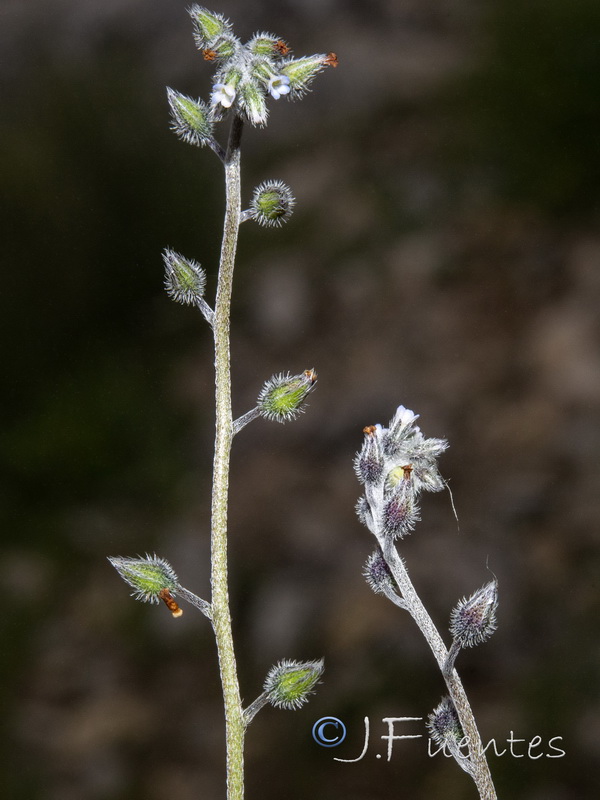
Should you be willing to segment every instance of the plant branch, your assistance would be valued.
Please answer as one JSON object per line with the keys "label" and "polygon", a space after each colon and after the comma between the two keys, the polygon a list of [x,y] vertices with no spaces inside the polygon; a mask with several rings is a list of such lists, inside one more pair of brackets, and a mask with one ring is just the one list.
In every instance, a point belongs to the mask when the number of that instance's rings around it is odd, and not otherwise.
{"label": "plant branch", "polygon": [[468,770],[477,786],[481,800],[496,800],[497,797],[474,716],[457,670],[445,671],[448,655],[448,651],[437,629],[414,588],[404,564],[393,544],[391,537],[378,537],[385,560],[400,590],[408,611],[416,622],[434,655],[444,678],[450,696],[455,708],[469,747],[469,757],[472,769]]}
{"label": "plant branch", "polygon": [[241,430],[250,422],[255,419],[259,417],[261,412],[258,406],[257,406],[235,420],[233,424],[233,435],[237,434]]}
{"label": "plant branch", "polygon": [[212,618],[212,612],[210,604],[190,591],[183,587],[178,587],[177,594],[203,613],[206,616],[210,619]]}
{"label": "plant branch", "polygon": [[269,697],[268,692],[265,691],[250,704],[244,711],[244,717],[246,725],[250,724],[256,715],[269,701]]}

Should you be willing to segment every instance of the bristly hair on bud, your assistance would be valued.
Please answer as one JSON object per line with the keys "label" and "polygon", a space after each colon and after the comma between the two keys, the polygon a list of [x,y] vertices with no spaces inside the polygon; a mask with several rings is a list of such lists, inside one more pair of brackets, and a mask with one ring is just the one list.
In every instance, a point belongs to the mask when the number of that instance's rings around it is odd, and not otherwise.
{"label": "bristly hair on bud", "polygon": [[231,37],[233,32],[231,23],[222,15],[211,11],[194,3],[189,10],[193,23],[194,31],[194,38],[198,49],[202,51],[213,49],[218,40],[223,37]]}
{"label": "bristly hair on bud", "polygon": [[367,583],[374,593],[386,595],[390,591],[396,591],[395,582],[387,564],[380,551],[375,551],[368,558],[364,568],[363,573]]}
{"label": "bristly hair on bud", "polygon": [[295,59],[289,59],[283,62],[280,68],[280,73],[286,77],[289,81],[289,98],[294,99],[302,97],[309,89],[309,87],[313,80],[325,67],[329,66],[336,67],[338,63],[337,57],[332,53],[328,54],[317,54],[312,56]]}
{"label": "bristly hair on bud", "polygon": [[262,32],[254,35],[246,44],[246,48],[254,55],[279,58],[290,53],[290,48],[288,44],[279,37],[269,33]]}
{"label": "bristly hair on bud", "polygon": [[201,100],[195,100],[172,89],[167,87],[168,100],[171,112],[171,128],[181,140],[193,145],[202,146],[211,142],[213,138],[213,121],[210,107]]}
{"label": "bristly hair on bud", "polygon": [[279,226],[288,221],[293,212],[295,200],[290,188],[280,180],[262,182],[254,191],[250,208],[253,219],[263,226]]}
{"label": "bristly hair on bud", "polygon": [[381,425],[371,425],[362,429],[365,437],[361,451],[355,455],[354,466],[357,477],[360,482],[369,485],[374,485],[378,483],[382,477],[384,468],[384,460],[381,443],[381,439],[382,429]]}
{"label": "bristly hair on bud", "polygon": [[383,510],[382,521],[385,534],[395,539],[403,538],[414,530],[415,525],[420,519],[419,509],[415,502],[415,495],[411,480],[408,478],[399,483],[386,501]]}
{"label": "bristly hair on bud", "polygon": [[450,630],[455,642],[464,648],[478,645],[488,639],[496,629],[496,613],[498,601],[497,580],[490,582],[471,595],[468,599],[464,598],[458,603],[451,613],[450,624]]}
{"label": "bristly hair on bud", "polygon": [[197,304],[203,297],[206,281],[205,273],[201,266],[195,261],[187,258],[168,248],[163,251],[163,259],[165,267],[165,288],[172,299],[183,304]]}
{"label": "bristly hair on bud", "polygon": [[268,110],[265,93],[259,82],[250,79],[240,81],[237,90],[237,99],[239,111],[242,113],[247,121],[254,126],[262,126],[266,125],[268,117]]}
{"label": "bristly hair on bud", "polygon": [[427,725],[432,741],[441,746],[449,744],[459,744],[464,738],[463,732],[454,705],[449,697],[445,696],[434,710],[428,717]]}
{"label": "bristly hair on bud", "polygon": [[371,532],[375,533],[373,515],[367,498],[363,495],[358,500],[355,507],[356,513],[360,522],[368,528]]}
{"label": "bristly hair on bud", "polygon": [[322,659],[318,661],[299,662],[290,660],[283,660],[271,668],[265,680],[264,689],[271,704],[276,707],[290,710],[299,708],[308,701],[308,697],[314,693],[314,688],[319,681],[324,669],[324,663]]}
{"label": "bristly hair on bud", "polygon": [[123,580],[133,588],[132,597],[143,602],[157,603],[168,595],[173,595],[181,588],[177,577],[171,565],[165,560],[155,555],[147,555],[143,558],[111,557],[107,558]]}
{"label": "bristly hair on bud", "polygon": [[300,374],[292,376],[288,373],[271,377],[263,386],[257,400],[257,406],[261,415],[267,419],[283,423],[294,419],[304,411],[303,407],[307,396],[313,389],[317,380],[316,371],[309,369]]}

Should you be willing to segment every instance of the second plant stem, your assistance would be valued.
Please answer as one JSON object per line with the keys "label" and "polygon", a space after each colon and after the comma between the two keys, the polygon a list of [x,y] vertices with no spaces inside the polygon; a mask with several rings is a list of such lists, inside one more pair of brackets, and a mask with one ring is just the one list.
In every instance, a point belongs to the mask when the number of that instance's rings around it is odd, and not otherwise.
{"label": "second plant stem", "polygon": [[449,674],[444,673],[448,651],[437,629],[414,588],[404,564],[390,540],[382,542],[384,557],[399,588],[406,607],[422,632],[430,647],[442,672],[449,693],[468,742],[471,770],[471,775],[478,789],[481,800],[498,800],[477,726],[469,701],[457,671],[453,669]]}
{"label": "second plant stem", "polygon": [[226,192],[226,206],[213,325],[215,356],[215,407],[216,411],[211,516],[211,605],[212,621],[217,647],[225,710],[227,765],[227,800],[242,800],[244,793],[244,741],[245,727],[238,680],[229,603],[227,545],[228,511],[228,489],[233,428],[231,394],[230,349],[230,313],[232,285],[241,209],[240,142],[243,124],[239,116],[233,116],[228,147],[224,160]]}

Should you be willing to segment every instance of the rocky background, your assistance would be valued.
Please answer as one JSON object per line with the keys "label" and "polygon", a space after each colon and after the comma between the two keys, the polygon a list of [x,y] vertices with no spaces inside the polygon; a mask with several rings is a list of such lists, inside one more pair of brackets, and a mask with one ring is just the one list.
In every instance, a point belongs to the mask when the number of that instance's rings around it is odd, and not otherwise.
{"label": "rocky background", "polygon": [[[310,704],[295,713],[265,709],[249,731],[247,753],[247,798],[302,800],[472,799],[475,788],[450,760],[428,757],[424,739],[397,742],[391,762],[381,759],[384,716],[426,717],[444,692],[431,655],[409,617],[369,590],[360,574],[373,542],[353,514],[359,490],[351,464],[364,424],[386,423],[400,402],[420,413],[423,432],[452,443],[440,466],[452,489],[459,527],[447,493],[424,497],[422,524],[401,546],[415,583],[442,630],[455,601],[497,575],[500,588],[499,630],[486,645],[460,655],[459,664],[485,740],[525,739],[502,757],[489,758],[501,799],[579,800],[598,797],[599,722],[600,324],[600,7],[596,0],[372,0],[220,0],[210,7],[231,17],[241,37],[266,29],[288,39],[297,54],[335,51],[341,60],[300,104],[274,103],[268,128],[244,132],[245,194],[263,179],[282,178],[295,190],[298,211],[281,231],[243,227],[234,300],[233,363],[236,413],[250,409],[263,380],[275,372],[315,367],[320,379],[305,416],[287,427],[255,421],[235,441],[231,496],[232,599],[243,696],[254,700],[270,665],[282,658],[326,658],[324,681]],[[4,229],[0,322],[3,350],[0,516],[2,536],[2,796],[14,800],[210,800],[224,797],[222,713],[214,644],[207,622],[190,609],[176,622],[166,609],[135,604],[105,558],[155,551],[172,562],[184,585],[208,597],[208,521],[213,414],[211,337],[199,314],[171,303],[162,289],[161,249],[168,245],[204,263],[214,291],[223,204],[222,169],[213,154],[181,144],[169,131],[165,86],[206,97],[210,71],[195,49],[184,1],[157,0],[4,0],[0,12],[0,159]],[[312,723],[328,714],[346,721],[349,739],[336,750],[320,749],[311,738]],[[334,762],[360,754],[365,715],[371,722],[371,748],[358,764]],[[424,733],[422,723],[407,724],[399,733]]]}

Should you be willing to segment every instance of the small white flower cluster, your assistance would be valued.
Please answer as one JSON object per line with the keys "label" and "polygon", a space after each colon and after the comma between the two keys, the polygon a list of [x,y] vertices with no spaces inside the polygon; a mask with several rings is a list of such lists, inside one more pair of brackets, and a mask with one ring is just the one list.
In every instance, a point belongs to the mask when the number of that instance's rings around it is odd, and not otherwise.
{"label": "small white flower cluster", "polygon": [[210,101],[213,118],[220,119],[223,111],[234,108],[241,117],[253,125],[265,125],[268,114],[266,99],[269,94],[276,101],[285,95],[292,99],[305,93],[313,79],[326,66],[337,66],[336,54],[322,54],[296,59],[289,56],[290,48],[281,38],[268,33],[258,33],[244,45],[234,34],[230,23],[225,17],[194,4],[189,11],[194,24],[194,38],[205,59],[217,65]]}
{"label": "small white flower cluster", "polygon": [[362,449],[356,456],[354,464],[357,477],[365,487],[365,493],[357,505],[357,512],[360,519],[377,538],[381,545],[388,539],[402,538],[411,532],[419,518],[418,497],[421,491],[441,491],[445,485],[437,466],[437,458],[449,446],[444,439],[425,438],[415,423],[418,416],[401,405],[386,429],[380,425],[369,426],[364,429],[365,437]]}

